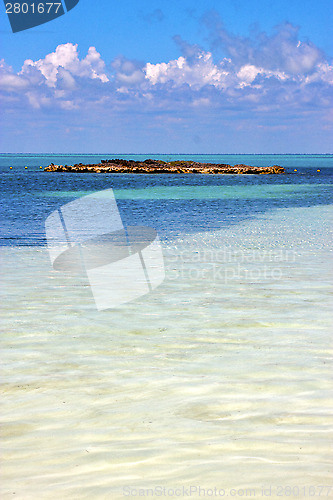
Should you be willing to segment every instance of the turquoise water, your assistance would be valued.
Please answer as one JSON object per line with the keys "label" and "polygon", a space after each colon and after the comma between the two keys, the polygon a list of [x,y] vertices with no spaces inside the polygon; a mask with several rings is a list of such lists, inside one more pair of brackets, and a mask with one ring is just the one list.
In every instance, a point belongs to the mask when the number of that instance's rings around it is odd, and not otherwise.
{"label": "turquoise water", "polygon": [[[2,208],[2,315],[1,390],[2,466],[1,497],[28,499],[114,499],[138,496],[138,489],[164,487],[171,492],[178,488],[225,489],[225,496],[249,498],[244,492],[251,487],[260,498],[263,487],[271,489],[271,498],[313,496],[329,492],[318,488],[331,486],[332,342],[332,155],[239,156],[195,156],[200,161],[285,166],[287,174],[279,176],[206,176],[64,174],[43,172],[39,167],[51,163],[75,163],[119,156],[109,154],[90,157],[1,155]],[[55,209],[80,196],[112,187],[125,225],[143,224],[156,228],[161,238],[167,278],[155,291],[121,307],[97,313],[86,278],[52,270],[44,233],[44,219]],[[127,155],[135,160],[147,156]],[[201,498],[196,490],[191,498]],[[161,156],[173,160],[179,156]]]}
{"label": "turquoise water", "polygon": [[[118,205],[125,225],[143,224],[154,227],[164,239],[178,234],[219,229],[276,208],[309,206],[330,203],[332,199],[332,184],[333,155],[224,155],[187,156],[188,159],[211,162],[244,163],[260,166],[279,164],[285,167],[287,173],[283,175],[254,176],[248,175],[209,176],[205,175],[140,175],[114,174],[68,174],[43,172],[40,166],[45,167],[50,163],[71,164],[79,162],[97,162],[117,155],[107,154],[90,156],[48,156],[0,155],[0,176],[2,199],[2,245],[45,245],[44,222],[49,213],[60,206],[78,197],[107,188],[113,188],[118,201]],[[170,160],[184,158],[177,155],[159,155],[161,159]],[[145,155],[119,155],[124,158],[145,159]]]}

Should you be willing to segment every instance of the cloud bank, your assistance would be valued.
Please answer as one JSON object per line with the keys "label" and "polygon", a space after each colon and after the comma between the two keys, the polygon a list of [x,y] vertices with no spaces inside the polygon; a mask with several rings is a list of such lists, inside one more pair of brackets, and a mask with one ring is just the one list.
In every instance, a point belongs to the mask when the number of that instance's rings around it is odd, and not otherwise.
{"label": "cloud bank", "polygon": [[233,120],[276,115],[281,118],[280,126],[284,126],[287,120],[300,115],[307,117],[313,113],[317,114],[326,125],[330,122],[329,111],[333,80],[333,67],[327,56],[309,41],[299,41],[297,28],[289,24],[280,25],[272,36],[262,33],[249,38],[238,37],[229,33],[219,21],[210,17],[205,22],[210,34],[210,50],[189,44],[178,35],[174,39],[181,53],[177,59],[157,63],[129,60],[121,56],[110,62],[105,61],[95,47],[90,47],[87,54],[82,56],[76,44],[68,43],[58,46],[55,51],[36,61],[27,59],[17,74],[3,59],[0,63],[0,86],[2,106],[7,112],[30,110],[46,114],[62,112],[79,116],[87,115],[103,117],[107,113],[115,115],[141,116],[147,114],[155,118],[164,115],[170,120],[182,120],[191,113],[200,113],[206,117],[227,116]]}

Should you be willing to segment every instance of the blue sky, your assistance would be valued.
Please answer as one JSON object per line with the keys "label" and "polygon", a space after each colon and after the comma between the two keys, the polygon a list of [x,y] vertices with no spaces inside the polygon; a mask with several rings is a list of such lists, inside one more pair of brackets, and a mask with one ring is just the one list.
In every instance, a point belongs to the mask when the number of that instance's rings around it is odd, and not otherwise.
{"label": "blue sky", "polygon": [[186,0],[124,0],[118,3],[107,0],[80,0],[79,4],[67,14],[47,24],[18,33],[12,34],[2,3],[0,32],[1,42],[0,93],[2,112],[2,138],[0,147],[2,152],[226,153],[289,153],[331,152],[332,146],[332,1],[292,0],[197,0],[193,2]]}

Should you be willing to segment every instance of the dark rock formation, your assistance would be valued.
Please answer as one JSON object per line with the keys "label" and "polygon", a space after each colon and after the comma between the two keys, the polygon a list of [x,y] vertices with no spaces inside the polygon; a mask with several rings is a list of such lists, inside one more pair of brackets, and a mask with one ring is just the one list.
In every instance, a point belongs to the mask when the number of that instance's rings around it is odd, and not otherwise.
{"label": "dark rock formation", "polygon": [[55,165],[52,163],[43,170],[50,172],[70,172],[81,173],[85,172],[104,173],[117,173],[160,174],[257,174],[280,174],[285,172],[283,167],[276,165],[268,167],[259,167],[240,164],[233,166],[226,164],[200,163],[193,161],[183,161],[183,160],[167,162],[160,160],[147,159],[143,161],[139,161],[118,159],[112,159],[108,160],[102,160],[97,164],[85,164],[79,163],[72,166],[68,165]]}

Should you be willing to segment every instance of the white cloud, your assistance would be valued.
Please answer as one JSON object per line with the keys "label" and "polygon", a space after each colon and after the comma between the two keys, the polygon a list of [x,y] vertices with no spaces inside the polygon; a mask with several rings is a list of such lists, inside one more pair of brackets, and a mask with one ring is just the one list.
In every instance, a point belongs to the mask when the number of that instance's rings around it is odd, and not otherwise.
{"label": "white cloud", "polygon": [[69,110],[78,109],[79,107],[75,102],[68,100],[64,100],[62,101],[61,101],[60,105],[62,109]]}
{"label": "white cloud", "polygon": [[[286,36],[279,45],[280,53],[280,60],[285,64],[281,64],[281,67],[292,74],[306,73],[313,70],[316,65],[321,61],[321,54],[319,49],[308,43],[300,43],[300,41],[290,36]],[[279,36],[275,41],[274,38],[269,46],[273,45],[277,48],[278,42],[281,40]]]}
{"label": "white cloud", "polygon": [[144,69],[148,80],[152,84],[172,82],[176,86],[180,86],[186,84],[194,88],[200,88],[206,85],[213,85],[219,88],[227,87],[226,83],[229,73],[223,69],[224,61],[218,64],[214,64],[212,54],[208,52],[201,51],[196,57],[194,62],[189,62],[186,58],[182,56],[167,63],[161,63],[155,64],[147,63]]}
{"label": "white cloud", "polygon": [[26,93],[26,97],[27,97],[29,103],[33,109],[39,109],[43,107],[50,107],[52,104],[52,99],[49,98],[45,96],[41,95],[38,92],[30,91]]}
{"label": "white cloud", "polygon": [[80,60],[78,54],[78,44],[67,43],[57,47],[55,51],[49,54],[44,58],[34,62],[30,59],[25,61],[20,74],[25,75],[29,75],[34,67],[44,76],[46,85],[50,87],[56,87],[57,79],[64,76],[64,70],[67,70],[67,75],[75,77],[85,77],[93,79],[98,79],[104,83],[110,81],[105,73],[105,64],[100,55],[94,47],[90,47],[87,55],[84,59]]}
{"label": "white cloud", "polygon": [[328,84],[333,85],[333,68],[332,64],[331,66],[326,62],[322,63],[319,63],[312,74],[307,76],[305,79],[305,83],[322,82],[324,82]]}
{"label": "white cloud", "polygon": [[142,68],[142,64],[136,61],[132,61],[122,57],[118,57],[112,62],[112,66],[116,72],[115,78],[122,88],[129,86],[135,86],[140,84],[144,79],[144,73]]}
{"label": "white cloud", "polygon": [[[261,44],[256,40],[244,39],[232,35],[220,27],[214,41],[214,47],[224,46],[231,57],[215,62],[211,51],[205,51],[196,45],[189,45],[179,37],[175,37],[176,41],[183,53],[178,59],[155,64],[147,63],[144,69],[148,80],[152,85],[169,83],[176,88],[186,84],[193,89],[200,89],[206,85],[210,85],[221,91],[225,91],[230,95],[232,89],[249,87],[258,88],[263,86],[265,80],[275,78],[282,86],[284,82],[297,82],[301,85],[316,81],[329,83],[331,74],[332,68],[323,58],[321,51],[309,42],[303,43],[298,40],[298,30],[291,25],[286,24],[277,29],[276,33],[271,37],[261,34]],[[255,80],[260,76],[260,86]]]}
{"label": "white cloud", "polygon": [[268,78],[273,76],[282,81],[288,79],[288,75],[286,73],[279,71],[272,71],[250,64],[246,64],[240,68],[240,69],[237,73],[237,77],[239,80],[239,87],[249,86],[253,83],[257,76],[260,75],[264,77],[264,78]]}
{"label": "white cloud", "polygon": [[20,91],[26,88],[29,84],[29,82],[25,79],[18,76],[14,74],[0,74],[0,88],[4,90],[11,91]]}
{"label": "white cloud", "polygon": [[263,69],[250,64],[245,64],[247,65],[242,66],[239,71],[238,70],[237,76],[241,82],[242,83],[250,85],[259,73],[263,73]]}
{"label": "white cloud", "polygon": [[179,37],[174,37],[182,53],[177,59],[154,64],[150,62],[144,63],[119,56],[111,64],[111,71],[107,74],[105,62],[95,47],[90,47],[86,56],[81,58],[76,44],[68,43],[59,45],[55,51],[36,61],[27,58],[20,72],[16,74],[4,61],[0,61],[0,87],[5,105],[9,107],[15,95],[15,105],[37,109],[60,109],[65,112],[78,113],[85,110],[108,110],[131,113],[136,112],[174,112],[178,115],[184,110],[224,109],[235,113],[249,109],[269,112],[277,107],[286,112],[297,107],[311,110],[326,106],[329,98],[329,87],[333,82],[333,67],[318,49],[309,42],[299,42],[296,29],[287,25],[277,30],[273,36],[262,35],[258,40],[243,39],[229,34],[219,28],[217,42],[226,47],[228,57],[218,58],[215,52],[185,42]]}
{"label": "white cloud", "polygon": [[5,63],[4,59],[0,59],[0,89],[8,92],[15,91],[21,91],[30,85],[28,80],[14,73],[12,68]]}

